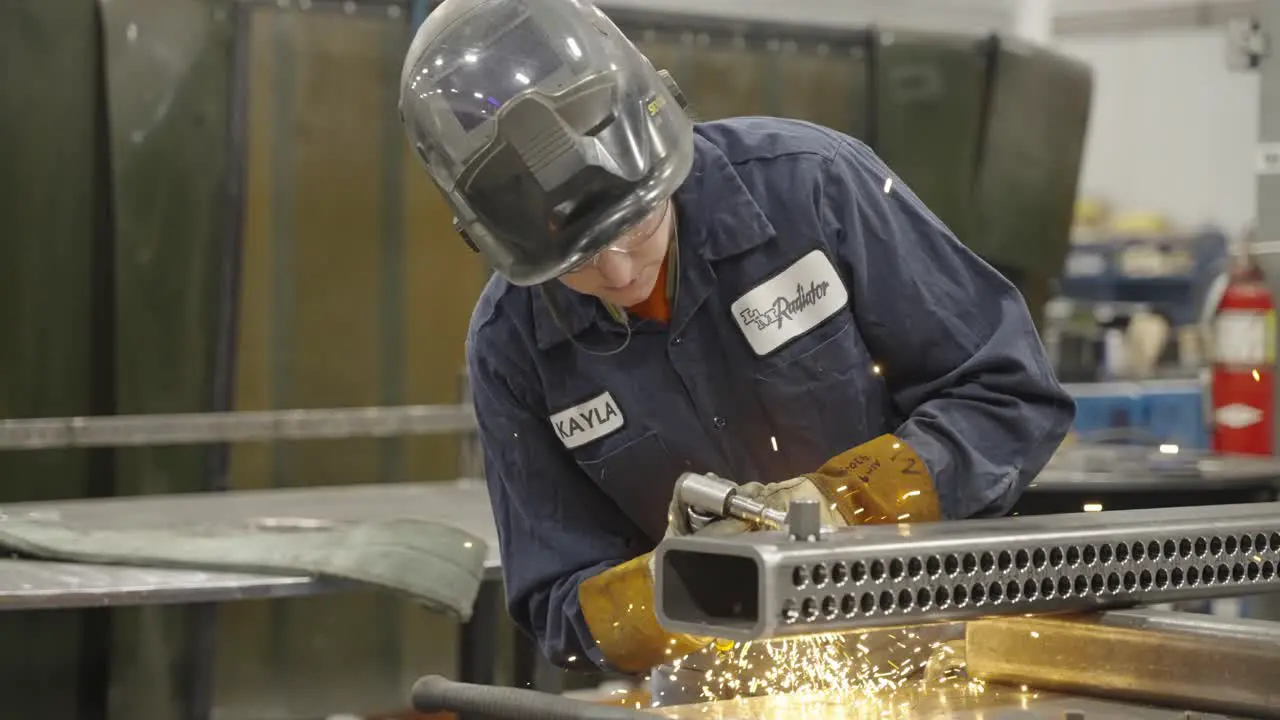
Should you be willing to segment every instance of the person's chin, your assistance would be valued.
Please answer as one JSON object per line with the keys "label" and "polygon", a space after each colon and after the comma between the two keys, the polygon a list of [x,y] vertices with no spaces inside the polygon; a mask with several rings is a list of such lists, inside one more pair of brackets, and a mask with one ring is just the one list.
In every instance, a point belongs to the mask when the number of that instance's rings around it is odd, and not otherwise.
{"label": "person's chin", "polygon": [[623,287],[609,290],[606,299],[612,304],[624,307],[628,307],[639,303],[648,298],[652,291],[653,282],[651,278],[640,277],[628,285]]}

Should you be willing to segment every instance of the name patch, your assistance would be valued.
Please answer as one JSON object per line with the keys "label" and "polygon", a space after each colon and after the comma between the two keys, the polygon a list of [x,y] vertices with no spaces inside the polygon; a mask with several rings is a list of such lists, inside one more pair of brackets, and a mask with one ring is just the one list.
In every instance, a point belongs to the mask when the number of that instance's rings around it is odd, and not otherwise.
{"label": "name patch", "polygon": [[625,423],[624,417],[610,393],[606,392],[590,400],[551,415],[550,420],[557,435],[568,449],[574,449],[624,428]]}
{"label": "name patch", "polygon": [[776,276],[747,292],[730,307],[734,318],[757,356],[767,355],[791,340],[808,332],[843,308],[847,302],[847,290],[829,259],[821,250],[814,250]]}

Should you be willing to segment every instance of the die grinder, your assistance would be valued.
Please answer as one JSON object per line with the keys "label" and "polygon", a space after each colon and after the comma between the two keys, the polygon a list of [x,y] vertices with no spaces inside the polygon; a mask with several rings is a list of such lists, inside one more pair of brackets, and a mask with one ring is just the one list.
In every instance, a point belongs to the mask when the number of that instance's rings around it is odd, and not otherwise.
{"label": "die grinder", "polygon": [[740,494],[738,485],[715,475],[685,472],[676,480],[675,493],[690,528],[695,532],[717,520],[732,517],[765,529],[786,531],[794,540],[819,540],[831,533],[833,528],[822,525],[821,508],[817,501],[808,499],[791,501],[786,511],[769,507],[763,503]]}
{"label": "die grinder", "polygon": [[732,517],[770,529],[780,529],[786,526],[788,516],[785,512],[768,507],[760,502],[741,495],[737,484],[714,475],[685,472],[677,479],[675,491],[690,527],[696,531],[717,520]]}

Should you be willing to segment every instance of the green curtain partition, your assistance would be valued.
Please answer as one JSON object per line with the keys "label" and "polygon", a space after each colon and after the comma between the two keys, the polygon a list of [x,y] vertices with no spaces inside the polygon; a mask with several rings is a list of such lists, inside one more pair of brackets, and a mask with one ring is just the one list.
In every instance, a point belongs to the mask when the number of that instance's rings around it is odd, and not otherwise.
{"label": "green curtain partition", "polygon": [[[94,266],[111,253],[101,97],[102,89],[98,21],[93,3],[10,0],[0,4],[0,213],[0,417],[30,417],[110,411],[110,326],[95,332],[94,315],[110,315],[109,282]],[[77,718],[81,703],[94,700],[80,694],[82,667],[105,651],[104,614],[49,611],[29,614],[0,613],[0,709],[5,717]],[[109,453],[39,451],[0,453],[0,503],[71,498],[110,493]]]}
{"label": "green curtain partition", "polygon": [[1090,68],[1080,61],[1016,41],[1001,39],[990,81],[986,131],[981,161],[975,185],[974,235],[990,244],[979,251],[1005,266],[1021,269],[1024,274],[1020,286],[1038,319],[1065,262],[1091,104],[1092,77]]}
{"label": "green curtain partition", "polygon": [[[229,4],[186,0],[112,0],[102,4],[115,226],[116,411],[123,414],[225,410],[228,398],[216,396],[218,374],[231,370],[217,353],[226,304],[227,257],[234,257],[234,212],[228,198],[230,61],[232,57],[233,15]],[[190,678],[205,671],[209,659],[199,651],[212,630],[213,610],[202,606],[154,607],[113,610],[110,718],[183,718],[197,698],[190,690]],[[214,476],[216,447],[125,448],[116,452],[117,496],[211,490],[222,481]]]}
{"label": "green curtain partition", "polygon": [[973,235],[973,179],[978,163],[982,132],[988,56],[983,50],[986,41],[969,37],[896,32],[876,34],[876,74],[874,106],[877,112],[875,147],[881,156],[955,233],[980,254],[984,254],[983,237]]}

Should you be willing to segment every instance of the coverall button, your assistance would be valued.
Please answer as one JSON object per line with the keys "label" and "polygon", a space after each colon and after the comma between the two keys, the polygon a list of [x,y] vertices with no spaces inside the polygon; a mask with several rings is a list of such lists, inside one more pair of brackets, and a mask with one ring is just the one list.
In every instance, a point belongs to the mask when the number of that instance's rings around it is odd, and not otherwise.
{"label": "coverall button", "polygon": [[677,346],[683,344],[683,338],[680,336],[676,336],[672,338],[671,343],[673,346]]}
{"label": "coverall button", "polygon": [[717,416],[713,418],[713,425],[718,429],[723,429],[727,423],[725,419],[721,416]]}

